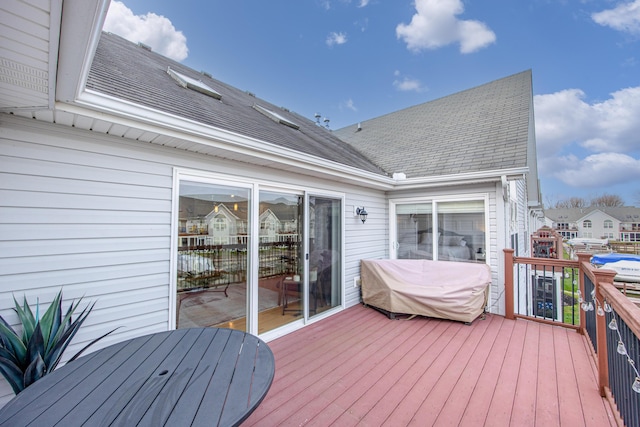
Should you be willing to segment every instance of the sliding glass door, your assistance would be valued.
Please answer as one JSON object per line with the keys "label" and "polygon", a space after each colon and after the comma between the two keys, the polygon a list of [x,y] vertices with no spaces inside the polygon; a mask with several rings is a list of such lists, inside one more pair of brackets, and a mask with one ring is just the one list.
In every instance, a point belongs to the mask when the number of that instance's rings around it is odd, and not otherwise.
{"label": "sliding glass door", "polygon": [[259,191],[259,235],[258,276],[258,330],[260,334],[277,328],[302,318],[302,306],[304,263],[303,251],[304,199],[303,194],[289,193],[274,191]]}
{"label": "sliding glass door", "polygon": [[313,316],[342,304],[342,266],[341,262],[342,234],[342,204],[341,199],[315,196],[309,196],[309,258],[307,304],[308,316]]}
{"label": "sliding glass door", "polygon": [[177,328],[220,326],[242,330],[246,329],[248,278],[248,251],[250,211],[250,192],[248,188],[194,181],[181,181],[179,191],[176,296],[176,324]]}
{"label": "sliding glass door", "polygon": [[250,183],[244,185],[212,178],[192,176],[178,177],[177,208],[174,218],[176,240],[175,267],[175,316],[177,328],[200,327],[224,327],[262,334],[295,322],[302,324],[308,319],[342,304],[342,198],[308,195],[303,191],[287,190]]}

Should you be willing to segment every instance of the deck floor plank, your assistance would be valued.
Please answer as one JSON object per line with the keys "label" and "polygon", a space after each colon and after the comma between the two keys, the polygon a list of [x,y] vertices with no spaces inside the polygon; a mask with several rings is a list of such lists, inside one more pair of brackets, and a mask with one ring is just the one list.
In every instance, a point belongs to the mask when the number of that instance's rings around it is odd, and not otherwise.
{"label": "deck floor plank", "polygon": [[500,361],[502,365],[497,379],[496,388],[489,406],[487,420],[491,420],[492,425],[499,426],[506,426],[511,425],[511,416],[513,411],[515,400],[514,399],[518,384],[517,380],[521,364],[522,353],[522,349],[524,345],[527,323],[523,322],[514,322],[514,329],[507,347],[504,359]]}
{"label": "deck floor plank", "polygon": [[[464,410],[468,396],[466,387],[474,382],[477,377],[469,373],[474,363],[478,362],[483,355],[478,351],[492,320],[478,320],[472,325],[467,327],[470,333],[463,343],[456,351],[454,357],[450,359],[431,391],[413,418],[413,422],[424,425],[457,425]],[[457,399],[449,399],[453,395],[457,396]],[[459,385],[457,392],[453,390]]]}
{"label": "deck floor plank", "polygon": [[[486,327],[477,344],[473,351],[468,354],[465,366],[449,395],[458,397],[454,399],[447,398],[442,409],[434,421],[434,425],[452,425],[459,426],[471,399],[479,382],[500,329],[491,323],[496,322],[501,322],[501,317],[488,315],[485,321]],[[478,330],[474,330],[473,335],[480,335]],[[454,370],[459,367],[453,367]]]}
{"label": "deck floor plank", "polygon": [[[579,389],[591,388],[592,387],[597,390],[597,381],[596,374],[594,370],[595,362],[586,351],[586,344],[584,340],[576,334],[568,335],[570,344],[571,354],[573,364],[572,366],[575,371],[576,381]],[[599,426],[608,425],[609,420],[608,417],[610,414],[607,410],[605,401],[600,397],[599,392],[594,393],[581,393],[580,396],[583,410],[585,426]]]}
{"label": "deck floor plank", "polygon": [[520,367],[518,373],[517,387],[515,392],[514,401],[514,410],[511,417],[511,423],[514,425],[535,425],[535,416],[537,389],[538,363],[538,354],[540,347],[539,340],[540,328],[540,324],[529,322],[526,330],[524,344],[522,348]]}
{"label": "deck floor plank", "polygon": [[512,321],[496,315],[488,315],[486,320],[477,320],[471,325],[436,319],[391,320],[371,308],[356,306],[269,343],[276,359],[276,373],[272,387],[265,400],[242,426],[407,426],[572,426],[576,425],[615,426],[606,401],[599,396],[592,357],[586,350],[584,338],[572,330],[520,320]]}
{"label": "deck floor plank", "polygon": [[557,370],[557,382],[558,396],[562,397],[559,401],[560,425],[566,426],[569,425],[585,425],[580,395],[574,392],[578,389],[575,371],[571,359],[571,351],[568,334],[577,334],[573,331],[558,328],[554,335],[554,345]]}
{"label": "deck floor plank", "polygon": [[496,337],[491,346],[490,352],[481,368],[481,373],[474,387],[459,425],[462,427],[466,426],[471,427],[484,425],[487,418],[489,409],[494,393],[496,389],[500,371],[504,360],[514,327],[514,322],[505,322],[503,317],[493,315],[494,321],[500,321],[500,327],[496,329]]}
{"label": "deck floor plank", "polygon": [[558,425],[560,421],[557,370],[555,355],[556,353],[554,337],[555,328],[549,327],[541,327],[539,333],[539,342],[537,382],[536,388],[535,419],[537,425]]}

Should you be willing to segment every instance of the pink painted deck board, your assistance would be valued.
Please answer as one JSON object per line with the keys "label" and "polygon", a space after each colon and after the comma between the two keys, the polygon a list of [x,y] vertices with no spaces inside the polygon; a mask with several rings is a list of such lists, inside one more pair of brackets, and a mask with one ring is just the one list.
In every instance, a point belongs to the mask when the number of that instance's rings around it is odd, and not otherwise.
{"label": "pink painted deck board", "polygon": [[606,402],[599,396],[593,362],[582,337],[572,330],[520,320],[513,321],[489,314],[486,320],[477,320],[470,326],[461,323],[434,319],[391,320],[371,308],[357,306],[269,343],[276,357],[276,375],[271,389],[263,402],[242,426],[406,426],[571,426],[576,425],[615,426]]}

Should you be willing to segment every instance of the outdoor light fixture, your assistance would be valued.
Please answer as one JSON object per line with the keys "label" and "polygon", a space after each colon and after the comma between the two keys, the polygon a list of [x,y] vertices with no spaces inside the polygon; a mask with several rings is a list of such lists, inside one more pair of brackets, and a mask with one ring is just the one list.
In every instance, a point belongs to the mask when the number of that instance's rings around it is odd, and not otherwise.
{"label": "outdoor light fixture", "polygon": [[359,215],[359,217],[363,224],[364,224],[367,218],[368,214],[364,207],[357,207],[355,212],[358,217]]}

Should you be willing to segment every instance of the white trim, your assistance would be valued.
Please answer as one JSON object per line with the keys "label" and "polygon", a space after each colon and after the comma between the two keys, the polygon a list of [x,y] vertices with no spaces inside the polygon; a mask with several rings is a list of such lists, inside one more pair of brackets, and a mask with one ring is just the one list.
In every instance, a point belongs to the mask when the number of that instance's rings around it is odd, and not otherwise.
{"label": "white trim", "polygon": [[[210,126],[200,124],[177,116],[161,113],[149,108],[144,108],[128,102],[121,102],[115,98],[106,101],[109,97],[92,94],[87,90],[75,104],[56,103],[57,110],[86,116],[146,131],[193,142],[204,146],[256,158],[256,164],[263,164],[269,161],[291,167],[323,174],[330,177],[338,177],[373,188],[392,189],[395,181],[386,176],[370,172],[283,147],[261,140]],[[98,98],[106,107],[95,108]],[[144,117],[144,122],[137,119]]]}
{"label": "white trim", "polygon": [[59,50],[60,42],[60,36],[62,16],[62,0],[51,0],[49,13],[50,17],[49,36],[48,63],[48,108],[53,109],[56,98],[56,88]]}
{"label": "white trim", "polygon": [[272,143],[193,121],[90,90],[85,90],[73,104],[61,103],[56,104],[56,109],[138,129],[196,143],[207,147],[223,150],[258,159],[255,163],[262,164],[269,161],[290,167],[348,180],[357,185],[362,185],[372,189],[395,190],[416,189],[484,183],[501,181],[502,177],[519,178],[530,170],[524,167],[454,174],[396,180],[392,177],[370,172],[276,145]]}
{"label": "white trim", "polygon": [[[490,265],[492,261],[490,247],[490,221],[489,198],[489,193],[485,192],[479,192],[477,193],[470,193],[426,196],[420,196],[401,198],[392,198],[388,200],[389,212],[389,252],[390,258],[395,259],[397,256],[397,234],[396,211],[396,206],[400,204],[417,203],[432,203],[434,206],[434,213],[437,213],[437,204],[441,202],[466,201],[473,201],[482,200],[484,204],[484,213],[485,227],[484,236],[485,240],[484,245],[486,256],[485,262]],[[437,220],[434,220],[435,225],[437,228]]]}
{"label": "white trim", "polygon": [[[345,274],[346,246],[346,230],[345,225],[346,193],[281,183],[272,181],[227,174],[214,173],[178,167],[174,167],[172,196],[170,260],[169,312],[168,329],[176,329],[177,295],[177,251],[179,212],[180,183],[185,181],[247,189],[250,193],[249,198],[250,204],[248,221],[251,225],[248,247],[250,255],[247,265],[248,286],[258,283],[259,243],[260,222],[251,220],[259,217],[259,197],[261,191],[275,192],[303,196],[304,200],[303,213],[303,271],[305,279],[305,310],[302,318],[260,335],[261,338],[267,341],[289,333],[311,323],[329,316],[345,308],[346,298]],[[340,249],[340,304],[312,318],[308,314],[308,256],[309,251],[308,240],[309,223],[308,196],[333,198],[341,202],[340,227],[341,244]],[[247,296],[248,315],[247,320],[248,332],[258,336],[259,329],[257,312],[258,310],[258,293],[253,289],[249,289]]]}
{"label": "white trim", "polygon": [[58,67],[56,93],[56,101],[64,101],[71,102],[78,98],[85,87],[86,82],[109,6],[110,0],[64,0],[64,6],[62,12],[59,53],[55,63]]}

